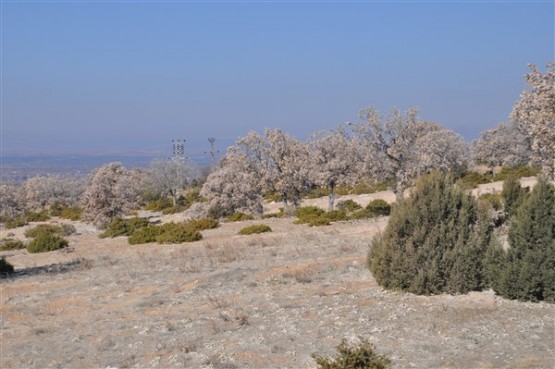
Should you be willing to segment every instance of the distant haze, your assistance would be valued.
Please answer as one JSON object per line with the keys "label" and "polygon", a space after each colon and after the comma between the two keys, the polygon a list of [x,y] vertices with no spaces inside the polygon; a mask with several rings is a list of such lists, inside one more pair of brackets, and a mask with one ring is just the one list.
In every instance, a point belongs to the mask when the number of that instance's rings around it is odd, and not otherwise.
{"label": "distant haze", "polygon": [[554,1],[416,2],[188,2],[76,1],[36,2],[2,1],[1,5],[2,49],[2,155],[85,153],[138,153],[155,156],[170,155],[172,138],[186,139],[186,155],[207,158],[208,137],[216,137],[216,148],[221,151],[250,130],[278,127],[303,140],[314,131],[333,128],[343,122],[356,120],[359,109],[374,105],[385,115],[393,105],[403,110],[415,105],[421,107],[421,117],[458,132],[471,141],[482,131],[508,119],[513,104],[525,86],[523,75],[528,71],[527,63],[537,64],[541,71],[554,56]]}

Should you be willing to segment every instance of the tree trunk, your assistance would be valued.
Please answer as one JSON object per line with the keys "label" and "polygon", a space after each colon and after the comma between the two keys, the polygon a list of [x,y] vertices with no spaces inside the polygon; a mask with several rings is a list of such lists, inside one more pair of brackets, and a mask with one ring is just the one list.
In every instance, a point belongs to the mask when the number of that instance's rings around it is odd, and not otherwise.
{"label": "tree trunk", "polygon": [[282,199],[284,210],[284,212],[287,208],[288,203],[287,202],[287,193],[288,192],[284,191],[282,193]]}
{"label": "tree trunk", "polygon": [[331,182],[328,187],[329,187],[328,206],[328,211],[333,211],[334,209],[335,195],[334,191],[335,185],[335,183]]}

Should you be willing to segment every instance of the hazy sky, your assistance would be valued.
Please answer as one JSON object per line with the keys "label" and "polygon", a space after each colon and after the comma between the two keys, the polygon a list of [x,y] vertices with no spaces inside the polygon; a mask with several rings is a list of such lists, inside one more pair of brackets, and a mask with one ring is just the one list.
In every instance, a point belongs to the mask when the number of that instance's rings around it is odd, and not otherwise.
{"label": "hazy sky", "polygon": [[355,1],[351,2],[233,1],[15,1],[1,1],[2,49],[2,151],[5,155],[25,149],[43,153],[106,150],[169,151],[171,138],[186,138],[186,151],[193,155],[209,148],[207,138],[213,136],[221,150],[249,131],[278,127],[304,140],[313,131],[333,128],[345,121],[355,121],[360,108],[373,105],[385,114],[394,106],[404,110],[412,106],[421,107],[421,117],[457,131],[470,141],[482,130],[507,120],[513,104],[525,86],[523,75],[528,71],[527,63],[537,64],[543,71],[547,62],[554,59],[554,1]]}

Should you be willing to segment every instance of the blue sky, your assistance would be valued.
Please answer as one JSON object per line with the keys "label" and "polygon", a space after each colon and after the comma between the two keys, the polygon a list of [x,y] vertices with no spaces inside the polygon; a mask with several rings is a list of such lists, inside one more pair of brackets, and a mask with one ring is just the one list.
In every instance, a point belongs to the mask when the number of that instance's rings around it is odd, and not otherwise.
{"label": "blue sky", "polygon": [[193,156],[208,148],[207,137],[216,137],[216,146],[222,149],[250,130],[278,127],[302,139],[317,130],[334,128],[342,122],[356,120],[359,109],[373,105],[385,114],[394,106],[404,110],[412,106],[421,107],[421,117],[458,132],[471,141],[479,132],[507,120],[514,102],[525,87],[524,78],[528,63],[535,63],[543,70],[547,62],[554,59],[554,1],[436,2],[427,1],[365,2],[295,2],[77,1],[2,1],[2,154],[30,151],[37,153],[140,151],[167,152],[172,138],[186,138],[186,151]]}

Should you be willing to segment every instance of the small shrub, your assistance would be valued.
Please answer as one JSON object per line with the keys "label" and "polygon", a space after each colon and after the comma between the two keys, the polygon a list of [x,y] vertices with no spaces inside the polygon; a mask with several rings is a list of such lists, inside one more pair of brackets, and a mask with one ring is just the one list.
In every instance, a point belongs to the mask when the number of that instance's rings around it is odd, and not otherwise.
{"label": "small shrub", "polygon": [[156,241],[161,244],[177,244],[185,242],[192,242],[197,241],[202,239],[201,233],[197,230],[193,229],[187,224],[176,223],[170,222],[160,226],[160,234],[156,236]]}
{"label": "small shrub", "polygon": [[402,198],[394,208],[384,233],[373,239],[368,258],[368,265],[377,283],[388,289],[401,290],[419,294],[463,293],[484,288],[488,282],[484,272],[484,259],[492,234],[489,216],[485,208],[480,207],[475,198],[458,186],[454,186],[452,177],[439,173],[433,173],[419,179],[410,198]]}
{"label": "small shrub", "polygon": [[348,220],[346,212],[342,210],[334,210],[332,211],[327,212],[322,216],[333,222]]}
{"label": "small shrub", "polygon": [[23,216],[17,216],[19,217],[10,218],[6,219],[5,224],[6,228],[8,229],[12,229],[20,227],[22,227],[28,224],[27,219]]}
{"label": "small shrub", "polygon": [[170,198],[161,198],[163,199],[159,199],[148,202],[146,206],[145,205],[145,210],[156,211],[162,211],[165,209],[173,207],[173,200]]}
{"label": "small shrub", "polygon": [[555,187],[541,177],[536,185],[520,206],[512,218],[508,234],[509,249],[505,251],[498,245],[491,246],[488,255],[488,266],[490,283],[496,293],[506,298],[530,301],[540,301],[555,302]]}
{"label": "small shrub", "polygon": [[128,243],[131,245],[141,244],[155,242],[157,237],[161,232],[161,227],[153,225],[148,225],[145,227],[135,229],[133,233],[128,237]]}
{"label": "small shrub", "polygon": [[241,229],[238,234],[241,235],[247,235],[258,234],[267,232],[271,232],[273,230],[268,225],[262,224],[258,224],[260,225],[252,225]]}
{"label": "small shrub", "polygon": [[364,209],[360,209],[350,214],[349,218],[352,219],[356,220],[359,219],[364,219],[376,217],[375,213],[373,211],[366,209],[368,208],[362,208]]}
{"label": "small shrub", "polygon": [[207,216],[213,219],[220,219],[233,214],[233,210],[224,208],[222,206],[218,205],[213,205],[215,206],[210,207]]}
{"label": "small shrub", "polygon": [[43,210],[39,212],[29,211],[26,212],[25,216],[28,222],[37,222],[46,221],[51,218],[50,217],[49,213],[47,210]]}
{"label": "small shrub", "polygon": [[67,240],[55,234],[49,233],[40,234],[32,241],[27,245],[27,251],[30,253],[36,253],[47,252],[56,250],[67,247],[69,243]]}
{"label": "small shrub", "polygon": [[504,181],[509,178],[513,177],[518,179],[523,177],[527,177],[536,176],[541,172],[541,169],[537,167],[525,166],[519,166],[515,167],[505,167],[501,168],[500,172],[494,175],[493,178],[494,181]]}
{"label": "small shrub", "polygon": [[64,224],[66,223],[62,224],[61,223],[62,230],[60,234],[63,236],[69,236],[76,233],[76,227],[70,224]]}
{"label": "small shrub", "polygon": [[212,218],[198,218],[200,219],[195,219],[190,221],[185,224],[187,228],[191,231],[199,231],[217,228],[219,225],[218,221]]}
{"label": "small shrub", "polygon": [[489,205],[493,209],[497,211],[501,210],[503,207],[502,198],[501,194],[487,193],[483,193],[478,199],[482,201]]}
{"label": "small shrub", "polygon": [[337,186],[336,186],[334,191],[336,195],[342,196],[346,195],[351,194],[351,193],[353,189],[351,186],[345,185],[339,185]]}
{"label": "small shrub", "polygon": [[314,217],[318,217],[322,216],[325,212],[324,210],[318,207],[314,206],[308,206],[304,207],[301,207],[296,210],[295,215],[296,216],[300,219],[305,219]]}
{"label": "small shrub", "polygon": [[102,238],[106,238],[108,237],[112,238],[120,236],[129,236],[133,234],[136,230],[147,226],[150,224],[148,220],[144,218],[136,217],[124,220],[120,218],[116,218],[109,224],[107,229],[98,237]]}
{"label": "small shrub", "polygon": [[327,217],[323,216],[322,217],[318,217],[310,218],[309,217],[307,221],[304,222],[307,223],[310,227],[317,226],[327,226],[331,224],[329,219]]}
{"label": "small shrub", "polygon": [[25,237],[31,238],[35,238],[43,234],[60,234],[63,232],[63,228],[61,226],[48,224],[40,224],[32,228],[28,229],[24,232]]}
{"label": "small shrub", "polygon": [[321,187],[317,188],[315,188],[310,191],[305,197],[308,199],[314,199],[327,196],[329,195],[329,189]]}
{"label": "small shrub", "polygon": [[0,251],[14,250],[23,249],[25,248],[25,244],[21,241],[10,238],[7,238],[0,241]]}
{"label": "small shrub", "polygon": [[343,210],[348,212],[352,212],[358,210],[362,208],[362,206],[353,200],[351,199],[346,199],[348,200],[343,200],[338,202],[337,207],[338,210]]}
{"label": "small shrub", "polygon": [[9,262],[4,259],[6,258],[0,258],[0,274],[9,274],[14,273],[14,267]]}
{"label": "small shrub", "polygon": [[75,221],[80,220],[83,212],[83,209],[79,207],[65,207],[61,212],[59,216],[61,218]]}
{"label": "small shrub", "polygon": [[376,216],[381,216],[379,215],[387,216],[390,214],[391,210],[391,206],[385,201],[380,199],[377,199],[372,201],[366,206],[366,210],[367,210],[372,214]]}
{"label": "small shrub", "polygon": [[184,211],[187,210],[188,207],[183,205],[178,205],[180,204],[166,208],[162,210],[162,214],[166,215],[179,213]]}
{"label": "small shrub", "polygon": [[461,188],[469,190],[476,188],[479,184],[490,183],[492,180],[492,173],[484,173],[484,174],[476,172],[467,172],[456,182]]}
{"label": "small shrub", "polygon": [[282,194],[278,192],[271,192],[264,194],[264,200],[268,202],[278,202],[282,201]]}
{"label": "small shrub", "polygon": [[226,220],[230,222],[244,221],[249,220],[253,220],[254,218],[252,215],[243,213],[241,212],[237,212],[227,217],[226,216]]}
{"label": "small shrub", "polygon": [[528,192],[527,188],[522,188],[519,180],[515,177],[509,177],[504,181],[501,196],[504,200],[505,207],[505,211],[509,217],[513,216],[520,205],[526,197]]}
{"label": "small shrub", "polygon": [[333,358],[327,358],[317,355],[313,355],[317,365],[317,369],[386,369],[391,368],[391,360],[386,356],[375,352],[374,346],[365,339],[359,338],[360,342],[357,346],[356,344],[350,345],[344,340],[341,343],[337,348],[338,354]]}

